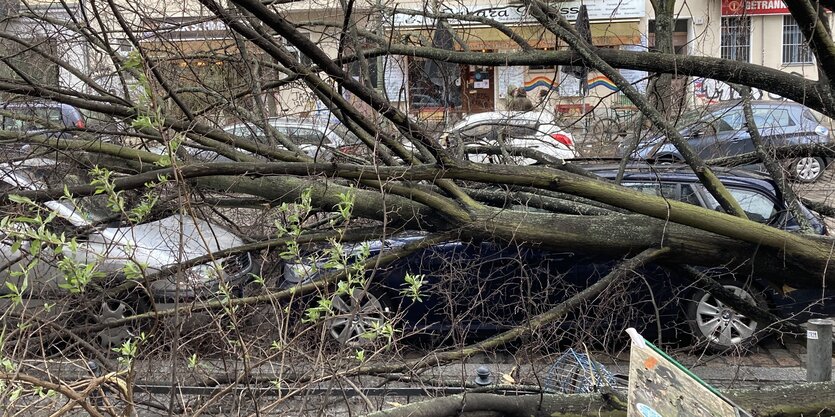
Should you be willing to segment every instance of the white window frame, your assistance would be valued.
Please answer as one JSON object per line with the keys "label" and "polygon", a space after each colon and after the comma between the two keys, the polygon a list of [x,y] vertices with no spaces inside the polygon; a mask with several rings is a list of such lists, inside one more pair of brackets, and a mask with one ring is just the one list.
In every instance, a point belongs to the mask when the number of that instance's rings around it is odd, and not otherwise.
{"label": "white window frame", "polygon": [[782,64],[810,64],[814,62],[814,56],[796,22],[791,15],[785,15],[783,19],[782,43]]}
{"label": "white window frame", "polygon": [[724,59],[728,59],[746,62],[751,62],[751,16],[730,16],[721,18],[721,27],[720,56]]}

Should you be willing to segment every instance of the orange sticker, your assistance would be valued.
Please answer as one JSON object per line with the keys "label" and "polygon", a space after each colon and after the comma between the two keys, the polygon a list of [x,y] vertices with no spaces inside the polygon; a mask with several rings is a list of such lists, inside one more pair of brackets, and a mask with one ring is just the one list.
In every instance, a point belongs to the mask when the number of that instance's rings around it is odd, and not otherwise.
{"label": "orange sticker", "polygon": [[648,357],[644,362],[644,366],[648,369],[652,369],[658,364],[658,360],[657,359],[653,357]]}

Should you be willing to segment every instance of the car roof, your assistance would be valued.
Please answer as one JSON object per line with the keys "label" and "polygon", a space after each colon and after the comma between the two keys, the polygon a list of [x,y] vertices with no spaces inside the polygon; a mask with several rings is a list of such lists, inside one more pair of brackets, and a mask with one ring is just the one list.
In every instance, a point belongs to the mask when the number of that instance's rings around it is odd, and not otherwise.
{"label": "car roof", "polygon": [[68,104],[58,102],[48,101],[27,101],[25,102],[5,102],[0,105],[0,107],[5,108],[69,108],[75,108]]}
{"label": "car roof", "polygon": [[545,110],[540,110],[536,111],[498,111],[477,113],[471,114],[462,119],[460,123],[466,121],[468,124],[499,119],[526,120],[535,121],[550,122],[554,120],[555,116],[553,113]]}
{"label": "car roof", "polygon": [[[698,178],[695,173],[688,165],[680,164],[660,164],[630,163],[625,167],[623,179],[627,181],[631,180],[650,181],[698,182]],[[774,186],[771,178],[761,172],[747,169],[718,167],[711,167],[712,171],[718,176],[724,185],[748,186],[773,190]],[[614,179],[620,166],[611,162],[606,164],[580,165],[585,170],[606,179]]]}
{"label": "car roof", "polygon": [[[305,127],[324,131],[336,125],[334,124],[323,123],[312,120],[288,117],[270,117],[266,121],[274,126]],[[241,121],[225,126],[224,130],[239,126],[255,127],[257,124],[250,121]]]}
{"label": "car roof", "polygon": [[[751,100],[751,106],[755,108],[783,108],[790,107],[805,108],[807,107],[797,102],[786,100]],[[707,108],[711,110],[723,109],[741,106],[743,104],[741,99],[736,100],[724,101],[719,103],[708,105]],[[698,110],[698,106],[697,108],[694,110]]]}

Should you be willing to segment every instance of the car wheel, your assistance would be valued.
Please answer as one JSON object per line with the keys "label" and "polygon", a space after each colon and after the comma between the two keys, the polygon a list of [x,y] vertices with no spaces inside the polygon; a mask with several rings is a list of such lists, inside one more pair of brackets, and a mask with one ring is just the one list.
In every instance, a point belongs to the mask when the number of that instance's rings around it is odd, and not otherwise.
{"label": "car wheel", "polygon": [[596,141],[602,145],[609,145],[614,144],[620,133],[620,129],[617,121],[611,118],[603,118],[594,123],[592,130],[595,137]]}
{"label": "car wheel", "polygon": [[[692,299],[688,301],[687,320],[693,334],[698,344],[706,344],[709,349],[715,351],[727,350],[733,348],[747,348],[755,345],[762,334],[762,327],[755,320],[737,312],[717,299],[710,293],[701,290],[694,293]],[[767,308],[767,304],[762,294],[737,281],[723,281],[722,285],[740,298],[753,305],[763,308]]]}
{"label": "car wheel", "polygon": [[[119,326],[109,327],[101,330],[96,334],[95,341],[99,346],[109,351],[115,347],[119,347],[127,341],[134,338],[138,335],[138,324],[134,323],[130,323]],[[94,321],[98,324],[108,324],[119,321],[137,314],[137,309],[133,307],[124,300],[110,299],[102,302],[98,308],[94,315]]]}
{"label": "car wheel", "polygon": [[826,167],[823,159],[819,157],[801,157],[792,166],[792,176],[799,181],[807,183],[817,181],[823,173]]}
{"label": "car wheel", "polygon": [[363,288],[355,288],[350,295],[346,294],[335,295],[331,300],[331,305],[334,315],[327,318],[324,322],[325,327],[330,336],[341,345],[362,345],[371,343],[373,339],[368,337],[375,329],[379,329],[385,322],[389,312],[385,298],[376,296]]}

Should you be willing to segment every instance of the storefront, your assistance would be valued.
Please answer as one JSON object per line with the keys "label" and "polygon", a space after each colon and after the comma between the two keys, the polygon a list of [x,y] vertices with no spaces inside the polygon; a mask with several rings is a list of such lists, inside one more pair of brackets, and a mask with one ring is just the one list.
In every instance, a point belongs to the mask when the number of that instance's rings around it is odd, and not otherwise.
{"label": "storefront", "polygon": [[[510,67],[462,66],[456,78],[449,80],[451,87],[460,89],[460,103],[455,110],[467,113],[505,108],[508,91],[514,87],[523,87],[534,102],[541,98],[558,96],[568,101],[577,100],[581,95],[578,80],[561,72],[556,65]],[[644,0],[585,0],[591,22],[592,41],[596,46],[614,48],[646,48],[647,40],[642,34],[641,25],[646,15]],[[477,4],[446,6],[441,9],[449,13],[465,14],[493,19],[507,26],[534,48],[544,50],[560,49],[566,47],[531,16],[524,5],[516,4],[492,5]],[[397,69],[403,69],[402,73],[386,79],[386,91],[407,91],[401,101],[413,111],[443,107],[445,100],[433,96],[425,80],[425,59],[410,58],[393,66]],[[497,29],[469,21],[451,20],[447,23],[455,37],[454,49],[489,52],[519,51],[521,47]],[[436,22],[423,16],[397,14],[388,22],[397,34],[417,44],[430,45]],[[569,21],[575,20],[581,1],[560,2],[560,10]],[[594,88],[601,87],[611,92],[611,81],[591,74],[587,83]]]}

